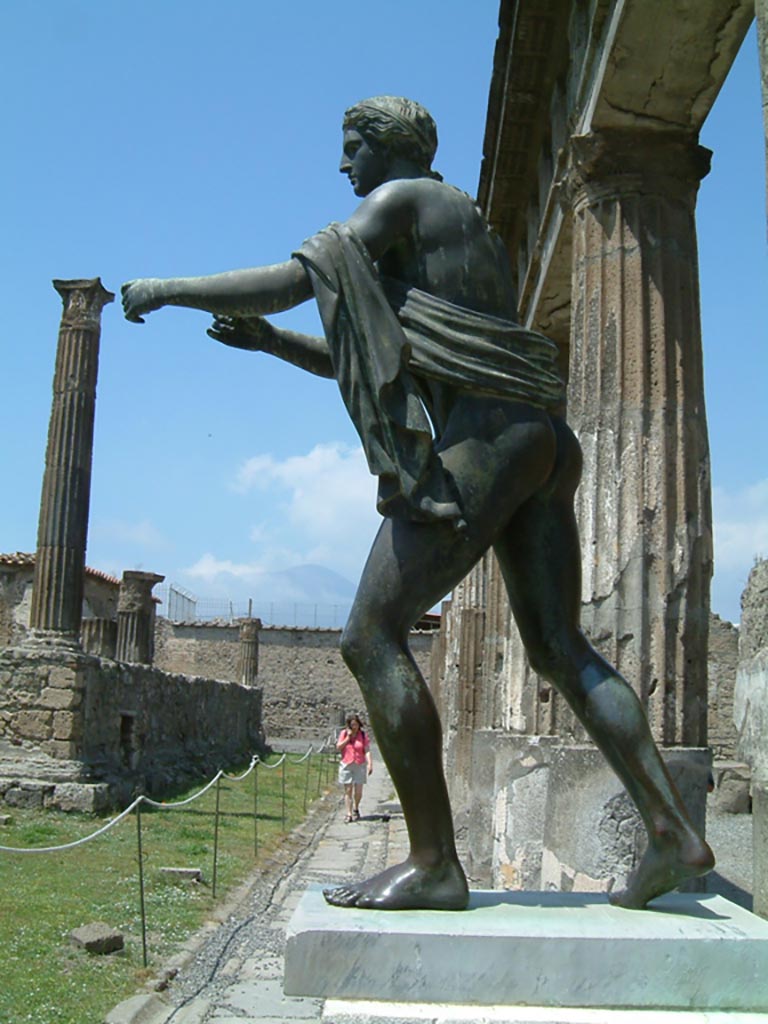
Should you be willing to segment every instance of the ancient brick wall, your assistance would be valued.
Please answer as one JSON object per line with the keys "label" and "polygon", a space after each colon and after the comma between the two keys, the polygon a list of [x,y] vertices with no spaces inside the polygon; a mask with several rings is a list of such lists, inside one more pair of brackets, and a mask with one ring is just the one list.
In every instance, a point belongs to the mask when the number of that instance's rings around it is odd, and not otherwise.
{"label": "ancient brick wall", "polygon": [[[259,686],[263,692],[263,721],[266,737],[304,738],[312,740],[335,730],[344,714],[351,710],[365,711],[357,684],[342,660],[339,650],[341,630],[267,627],[259,632]],[[237,680],[239,635],[238,626],[227,623],[174,623],[159,617],[156,631],[155,666],[170,672],[191,672],[227,680]],[[410,639],[411,649],[425,678],[429,678],[433,632],[413,632]]]}

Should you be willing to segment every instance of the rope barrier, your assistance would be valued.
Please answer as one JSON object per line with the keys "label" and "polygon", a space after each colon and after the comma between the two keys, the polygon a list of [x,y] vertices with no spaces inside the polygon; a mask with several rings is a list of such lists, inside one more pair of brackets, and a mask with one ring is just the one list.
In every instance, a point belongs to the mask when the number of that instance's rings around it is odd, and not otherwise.
{"label": "rope barrier", "polygon": [[[284,752],[275,764],[269,765],[258,755],[253,755],[249,766],[241,775],[229,775],[221,770],[203,787],[193,795],[181,801],[169,802],[158,802],[142,794],[119,814],[93,833],[67,843],[54,846],[25,848],[0,845],[0,853],[21,854],[40,854],[58,852],[79,847],[101,836],[114,827],[143,804],[161,810],[175,810],[185,807],[201,797],[223,778],[233,781],[240,781],[246,778],[259,766],[268,769],[279,768],[288,758]],[[311,744],[309,750],[297,761],[287,761],[288,764],[300,764],[310,756],[314,749]],[[326,746],[330,742],[327,738],[317,752],[322,753]]]}
{"label": "rope barrier", "polygon": [[259,764],[266,769],[274,769],[280,767],[286,759],[287,755],[284,753],[278,761],[271,765],[268,764],[264,761],[259,758]]}

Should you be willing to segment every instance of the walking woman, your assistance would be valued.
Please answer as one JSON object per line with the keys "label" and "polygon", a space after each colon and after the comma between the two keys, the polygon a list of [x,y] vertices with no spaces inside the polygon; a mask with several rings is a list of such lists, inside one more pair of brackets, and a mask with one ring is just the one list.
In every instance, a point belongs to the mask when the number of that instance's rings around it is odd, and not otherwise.
{"label": "walking woman", "polygon": [[349,715],[346,719],[346,728],[341,731],[336,745],[341,754],[341,763],[339,769],[339,782],[343,785],[347,823],[360,819],[359,805],[361,801],[363,786],[373,769],[369,738],[363,728],[361,720],[358,715]]}

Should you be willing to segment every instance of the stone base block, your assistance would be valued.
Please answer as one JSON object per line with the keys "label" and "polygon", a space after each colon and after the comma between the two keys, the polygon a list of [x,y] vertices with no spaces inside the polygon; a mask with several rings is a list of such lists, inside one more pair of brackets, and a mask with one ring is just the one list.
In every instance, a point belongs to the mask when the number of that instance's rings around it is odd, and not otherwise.
{"label": "stone base block", "polygon": [[715,784],[715,790],[711,797],[713,809],[720,813],[744,814],[750,813],[752,804],[751,793],[751,771],[748,765],[742,763],[730,761],[720,761],[713,764],[713,776]]}
{"label": "stone base block", "polygon": [[333,1000],[324,1001],[322,1016],[323,1024],[768,1024],[768,1013],[755,1012],[659,1010],[624,1010],[576,1008],[479,1006],[471,1004],[393,1003],[365,1000]]}
{"label": "stone base block", "polygon": [[383,912],[328,907],[319,888],[306,891],[289,925],[285,961],[285,994],[337,998],[511,1006],[768,1011],[768,923],[720,896],[674,893],[654,901],[653,910],[643,912],[614,909],[603,894],[473,891],[468,911],[454,913],[417,911]]}

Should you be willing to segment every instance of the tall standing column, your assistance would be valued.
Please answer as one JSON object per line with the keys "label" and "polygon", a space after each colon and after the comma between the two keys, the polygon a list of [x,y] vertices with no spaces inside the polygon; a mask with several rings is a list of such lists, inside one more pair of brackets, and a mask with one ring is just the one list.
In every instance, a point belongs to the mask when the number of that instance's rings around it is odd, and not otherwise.
{"label": "tall standing column", "polygon": [[65,303],[59,334],[39,521],[30,626],[34,637],[77,648],[81,621],[88,519],[101,314],[103,307],[115,298],[97,279],[52,282]]}
{"label": "tall standing column", "polygon": [[155,573],[132,570],[125,570],[122,577],[118,601],[116,659],[123,662],[152,665],[154,650],[155,606],[152,590],[155,584],[163,581],[166,577]]}
{"label": "tall standing column", "polygon": [[766,168],[766,207],[768,213],[768,0],[756,0],[755,8],[757,27],[758,51],[761,82],[761,89],[765,146]]}
{"label": "tall standing column", "polygon": [[583,625],[593,641],[635,686],[646,707],[656,740],[668,745],[703,746],[706,741],[707,650],[712,555],[709,453],[705,412],[694,208],[699,180],[708,172],[711,154],[689,137],[638,131],[608,130],[572,139],[573,275],[568,418],[584,449],[584,475],[576,498],[583,557]]}

